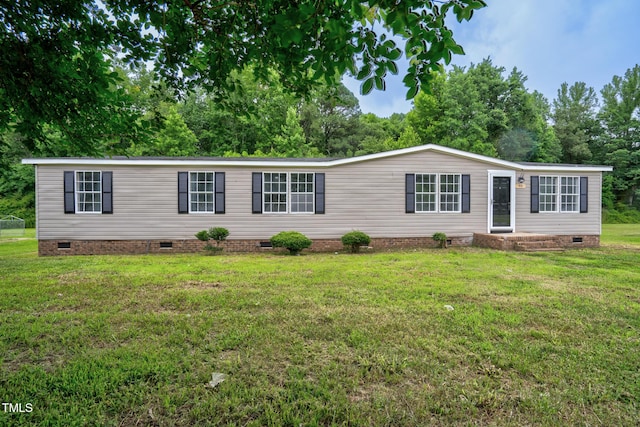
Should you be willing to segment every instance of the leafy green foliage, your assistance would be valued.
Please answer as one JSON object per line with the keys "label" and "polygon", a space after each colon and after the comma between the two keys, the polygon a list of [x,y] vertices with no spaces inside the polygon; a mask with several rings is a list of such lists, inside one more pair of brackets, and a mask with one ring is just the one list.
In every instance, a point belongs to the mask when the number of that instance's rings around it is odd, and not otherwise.
{"label": "leafy green foliage", "polygon": [[196,238],[201,241],[208,242],[210,238],[207,230],[202,230],[198,232],[195,235]]}
{"label": "leafy green foliage", "polygon": [[289,250],[290,254],[294,255],[299,254],[302,250],[311,246],[312,241],[303,234],[295,231],[283,231],[271,237],[270,242],[274,248],[285,248]]}
{"label": "leafy green foliage", "polygon": [[614,76],[611,82],[602,89],[603,106],[599,114],[604,130],[600,147],[594,149],[599,160],[615,167],[612,173],[612,187],[619,201],[631,206],[640,207],[640,65],[636,65],[632,69],[628,69],[623,77]]}
{"label": "leafy green foliage", "polygon": [[[408,0],[398,4],[381,1],[318,2],[314,1],[263,0],[251,2],[175,1],[160,0],[142,1],[115,0],[78,2],[74,0],[39,1],[2,2],[0,13],[0,131],[13,127],[23,134],[41,137],[43,125],[47,124],[62,132],[70,143],[93,149],[91,141],[109,136],[116,140],[136,140],[136,133],[143,131],[138,113],[129,109],[126,94],[118,88],[120,75],[111,68],[114,58],[137,67],[151,60],[158,76],[172,87],[184,89],[201,86],[219,94],[235,91],[238,81],[232,73],[251,66],[259,80],[267,80],[274,69],[280,75],[287,90],[305,94],[320,80],[334,86],[347,71],[364,82],[364,93],[372,88],[384,89],[386,72],[397,73],[397,60],[404,54],[411,63],[405,81],[413,95],[431,80],[432,72],[451,60],[452,53],[462,54],[444,20],[449,12],[459,20],[468,20],[474,11],[486,6],[483,1],[459,0],[444,1],[438,5],[426,0]],[[387,33],[404,42],[404,48],[397,46]],[[385,31],[378,34],[372,27],[378,22]]]}
{"label": "leafy green foliage", "polygon": [[359,253],[361,246],[368,246],[371,240],[370,236],[363,232],[359,231],[352,231],[347,233],[341,237],[341,241],[346,248],[348,248],[351,253]]}
{"label": "leafy green foliage", "polygon": [[441,232],[437,232],[432,235],[432,239],[437,242],[439,243],[440,248],[446,248],[447,246],[447,237],[445,233]]}
{"label": "leafy green foliage", "polygon": [[213,227],[209,229],[207,233],[209,238],[215,241],[217,245],[226,240],[229,235],[229,230],[223,227]]}

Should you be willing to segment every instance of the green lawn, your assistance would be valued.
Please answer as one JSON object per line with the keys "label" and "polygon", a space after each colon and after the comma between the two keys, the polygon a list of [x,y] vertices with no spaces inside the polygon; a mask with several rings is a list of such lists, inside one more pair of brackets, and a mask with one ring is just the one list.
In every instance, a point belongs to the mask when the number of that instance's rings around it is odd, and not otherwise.
{"label": "green lawn", "polygon": [[[639,425],[640,416],[640,226],[605,226],[602,248],[558,253],[515,253],[470,248],[347,255],[318,254],[295,257],[274,254],[205,256],[187,255],[60,257],[37,258],[35,240],[0,240],[0,401],[31,406],[32,412],[16,413],[0,410],[0,425],[252,425],[516,425]],[[226,380],[212,389],[206,386],[214,372],[225,373]]]}

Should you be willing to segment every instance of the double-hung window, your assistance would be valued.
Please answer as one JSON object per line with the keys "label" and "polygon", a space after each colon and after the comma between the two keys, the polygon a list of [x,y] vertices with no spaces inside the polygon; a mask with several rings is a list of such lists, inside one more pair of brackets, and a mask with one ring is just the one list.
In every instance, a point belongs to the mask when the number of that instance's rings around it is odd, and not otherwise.
{"label": "double-hung window", "polygon": [[461,174],[415,174],[415,212],[461,212]]}
{"label": "double-hung window", "polygon": [[76,186],[76,212],[81,213],[102,213],[102,175],[101,171],[77,171],[75,180]]}
{"label": "double-hung window", "polygon": [[568,176],[539,176],[539,212],[570,212],[575,213],[580,211],[580,177]]}
{"label": "double-hung window", "polygon": [[214,212],[214,200],[215,196],[214,191],[214,172],[189,172],[190,192],[189,190],[190,210],[191,213],[210,213]]}
{"label": "double-hung window", "polygon": [[64,214],[86,213],[113,214],[113,195],[112,191],[113,183],[113,171],[97,171],[64,171],[63,175],[64,203]]}
{"label": "double-hung window", "polygon": [[540,212],[557,212],[557,193],[558,177],[554,176],[540,176],[539,182],[540,190],[539,196]]}
{"label": "double-hung window", "polygon": [[287,173],[264,173],[263,182],[263,187],[264,213],[287,213]]}
{"label": "double-hung window", "polygon": [[579,199],[580,195],[579,182],[579,177],[561,177],[560,182],[560,208],[561,212],[579,212]]}
{"label": "double-hung window", "polygon": [[324,214],[325,173],[297,172],[253,172],[252,177],[252,213],[260,213]]}
{"label": "double-hung window", "polygon": [[201,171],[179,171],[177,176],[178,190],[178,214],[200,214],[204,213],[211,214],[225,214],[225,172]]}
{"label": "double-hung window", "polygon": [[290,186],[291,200],[291,213],[314,213],[314,173],[290,173],[291,182]]}

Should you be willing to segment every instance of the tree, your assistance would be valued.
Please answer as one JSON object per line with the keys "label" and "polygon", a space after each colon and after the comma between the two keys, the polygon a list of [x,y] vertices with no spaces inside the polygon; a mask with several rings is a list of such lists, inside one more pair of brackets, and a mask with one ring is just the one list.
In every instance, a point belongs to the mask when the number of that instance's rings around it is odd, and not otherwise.
{"label": "tree", "polygon": [[193,132],[186,125],[182,117],[178,112],[176,106],[172,104],[166,104],[162,106],[163,113],[162,126],[154,137],[151,143],[140,145],[132,145],[129,154],[135,156],[192,156],[197,154],[197,139]]}
{"label": "tree", "polygon": [[271,156],[292,157],[315,157],[320,155],[318,150],[306,141],[303,130],[300,124],[300,120],[295,108],[289,107],[287,112],[286,121],[281,130],[281,133],[272,138],[270,146],[259,146],[257,148]]}
{"label": "tree", "polygon": [[[451,60],[451,55],[464,53],[444,21],[451,13],[460,21],[470,19],[474,11],[487,6],[483,0],[451,0],[439,2],[420,0],[389,2],[384,0],[319,2],[312,0],[262,0],[247,2],[148,0],[87,0],[26,0],[0,3],[0,130],[15,128],[25,135],[40,137],[45,124],[58,128],[72,143],[90,145],[96,138],[117,137],[135,138],[138,121],[135,112],[128,111],[126,100],[118,89],[118,74],[113,71],[110,61],[119,56],[126,63],[137,65],[150,61],[154,63],[156,72],[173,87],[183,88],[198,85],[219,93],[235,89],[237,82],[231,73],[251,66],[259,79],[266,79],[273,69],[283,77],[284,87],[304,94],[319,80],[334,85],[347,71],[363,82],[362,93],[384,88],[387,73],[398,73],[396,61],[404,54],[411,63],[404,79],[410,99],[432,79],[431,71],[438,70]],[[404,46],[397,46],[395,39],[402,39]]]}
{"label": "tree", "polygon": [[597,95],[593,88],[589,87],[583,82],[575,82],[570,88],[565,81],[557,92],[557,97],[553,102],[553,119],[555,133],[562,147],[562,161],[566,163],[581,163],[591,160],[592,156],[591,147],[597,135],[596,109],[598,105]]}
{"label": "tree", "polygon": [[602,149],[603,159],[605,163],[614,167],[612,174],[612,187],[619,201],[631,206],[637,205],[640,200],[640,78],[640,66],[636,65],[633,69],[628,69],[623,77],[614,76],[611,83],[605,85],[601,92],[603,100],[603,106],[599,114],[604,130],[602,138]]}

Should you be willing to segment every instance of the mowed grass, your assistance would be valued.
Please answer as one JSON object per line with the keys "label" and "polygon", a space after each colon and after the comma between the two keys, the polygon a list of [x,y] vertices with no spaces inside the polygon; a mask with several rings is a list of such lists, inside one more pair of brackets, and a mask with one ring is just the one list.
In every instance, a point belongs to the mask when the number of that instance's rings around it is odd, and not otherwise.
{"label": "mowed grass", "polygon": [[[604,226],[603,248],[552,253],[516,253],[467,248],[360,254],[311,254],[295,257],[275,254],[57,257],[37,258],[35,240],[0,240],[0,400],[34,408],[31,412],[16,413],[0,410],[0,425],[163,425],[311,426],[316,425],[604,425],[640,425],[640,245],[640,226]],[[225,381],[211,389],[207,384],[215,372],[226,374]]]}

